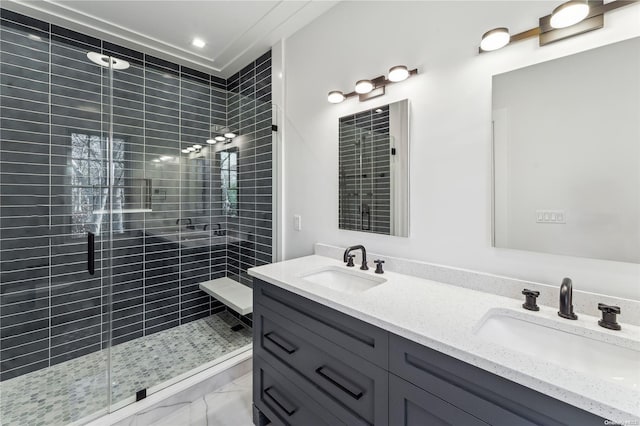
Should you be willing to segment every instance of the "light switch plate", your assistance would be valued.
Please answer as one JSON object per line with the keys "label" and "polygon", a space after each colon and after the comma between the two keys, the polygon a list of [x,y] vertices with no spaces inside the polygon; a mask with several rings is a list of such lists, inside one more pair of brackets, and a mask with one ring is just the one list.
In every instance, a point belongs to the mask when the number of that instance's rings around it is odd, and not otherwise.
{"label": "light switch plate", "polygon": [[301,231],[302,227],[301,219],[301,215],[294,215],[294,230],[299,231]]}

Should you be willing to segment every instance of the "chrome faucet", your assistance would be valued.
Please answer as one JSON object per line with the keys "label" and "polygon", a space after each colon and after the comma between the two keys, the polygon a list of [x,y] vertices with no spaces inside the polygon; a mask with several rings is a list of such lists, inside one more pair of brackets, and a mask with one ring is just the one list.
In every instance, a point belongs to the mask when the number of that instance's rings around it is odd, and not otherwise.
{"label": "chrome faucet", "polygon": [[569,278],[564,278],[561,284],[560,291],[559,306],[558,316],[568,319],[575,320],[579,317],[573,312],[572,297],[572,280]]}
{"label": "chrome faucet", "polygon": [[[355,245],[357,246],[352,246],[347,248],[344,253],[343,256],[343,260],[346,264],[349,260],[350,252],[354,250],[361,250],[362,254],[362,263],[360,269],[363,270],[368,270],[366,255],[366,250],[364,246],[360,245]],[[353,266],[352,262],[351,265],[348,264],[347,266]]]}

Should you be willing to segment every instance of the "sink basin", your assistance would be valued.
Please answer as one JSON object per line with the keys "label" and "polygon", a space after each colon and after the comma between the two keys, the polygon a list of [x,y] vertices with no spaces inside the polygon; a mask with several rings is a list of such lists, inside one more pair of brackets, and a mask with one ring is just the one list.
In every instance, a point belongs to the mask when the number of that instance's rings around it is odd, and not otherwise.
{"label": "sink basin", "polygon": [[359,293],[370,289],[385,282],[385,278],[369,275],[364,273],[343,268],[329,267],[308,274],[302,275],[302,278],[307,281],[330,289],[347,293]]}
{"label": "sink basin", "polygon": [[640,342],[620,336],[596,332],[571,325],[577,333],[554,327],[558,325],[548,319],[528,319],[526,315],[506,310],[495,310],[488,312],[475,329],[475,334],[485,340],[515,351],[521,352],[540,360],[547,361],[565,368],[584,373],[633,389],[640,389]]}

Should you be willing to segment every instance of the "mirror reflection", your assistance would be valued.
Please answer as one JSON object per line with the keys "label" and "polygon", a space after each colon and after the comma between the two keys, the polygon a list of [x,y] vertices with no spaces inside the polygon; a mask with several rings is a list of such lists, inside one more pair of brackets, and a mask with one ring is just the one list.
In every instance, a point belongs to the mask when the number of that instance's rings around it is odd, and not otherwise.
{"label": "mirror reflection", "polygon": [[409,220],[408,213],[408,100],[404,100],[378,107],[340,118],[339,123],[339,229],[359,231],[398,236],[408,237]]}
{"label": "mirror reflection", "polygon": [[494,245],[498,247],[636,263],[640,263],[640,57],[640,38],[635,38],[502,74],[493,77],[494,173]]}

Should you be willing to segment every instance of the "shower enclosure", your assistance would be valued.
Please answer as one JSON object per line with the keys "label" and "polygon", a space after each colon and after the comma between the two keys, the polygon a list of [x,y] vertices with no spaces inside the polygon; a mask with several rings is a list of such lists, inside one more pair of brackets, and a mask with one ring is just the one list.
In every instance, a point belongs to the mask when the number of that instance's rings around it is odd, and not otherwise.
{"label": "shower enclosure", "polygon": [[[272,262],[271,237],[271,72],[269,51],[227,81],[0,8],[0,90],[0,425],[34,424],[59,425],[83,421],[131,403],[197,371],[250,348],[250,317],[241,317],[199,289],[199,282],[229,276],[248,285],[247,267]],[[230,130],[239,136],[214,144],[213,137]],[[239,322],[247,326],[236,333],[230,329]]]}

